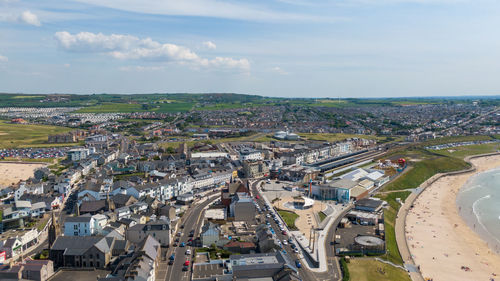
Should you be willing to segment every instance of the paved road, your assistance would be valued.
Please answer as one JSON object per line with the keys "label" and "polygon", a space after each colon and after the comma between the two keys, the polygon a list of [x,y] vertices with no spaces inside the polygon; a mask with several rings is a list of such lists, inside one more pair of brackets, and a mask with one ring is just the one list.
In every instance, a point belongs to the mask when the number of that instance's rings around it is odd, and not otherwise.
{"label": "paved road", "polygon": [[[194,247],[187,246],[185,247],[173,247],[173,241],[172,244],[165,252],[166,260],[160,262],[158,274],[158,280],[166,280],[179,281],[190,280],[191,276],[191,265],[194,254]],[[187,243],[189,239],[189,233],[191,230],[195,230],[194,238],[199,235],[199,227],[202,222],[203,208],[215,200],[216,198],[212,200],[208,200],[200,204],[194,205],[186,211],[181,220],[180,225],[184,224],[184,229],[180,229],[179,225],[178,231],[183,233],[179,240],[179,244],[182,242]],[[189,271],[182,271],[183,265],[186,260],[190,261]],[[168,265],[168,259],[173,253],[175,254],[174,265]],[[190,256],[185,255],[186,249],[190,249],[192,253]],[[218,191],[207,194],[207,197],[219,192]],[[174,242],[177,237],[176,234],[173,238]]]}
{"label": "paved road", "polygon": [[[299,270],[299,274],[303,281],[324,281],[337,280],[341,279],[340,270],[338,266],[338,262],[333,251],[332,246],[330,246],[330,252],[328,251],[328,247],[326,252],[328,261],[328,271],[320,273],[311,271],[304,266]],[[289,238],[283,235],[279,230],[279,226],[275,223],[273,219],[269,219],[269,223],[270,222],[278,237],[282,241]],[[299,254],[294,253],[290,245],[283,245],[287,253],[293,261],[299,259]],[[251,184],[252,192],[254,196],[258,194],[257,186],[262,181],[257,181]],[[265,204],[263,199],[259,198],[257,201],[262,208]],[[330,234],[331,230],[326,240],[326,242],[331,241],[331,237],[335,234]],[[340,218],[331,227],[334,232]],[[330,245],[327,242],[327,247]]]}

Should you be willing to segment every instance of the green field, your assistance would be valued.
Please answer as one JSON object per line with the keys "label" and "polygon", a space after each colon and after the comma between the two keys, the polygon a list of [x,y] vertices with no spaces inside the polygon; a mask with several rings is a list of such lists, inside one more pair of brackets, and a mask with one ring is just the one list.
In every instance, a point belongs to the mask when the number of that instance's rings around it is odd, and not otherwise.
{"label": "green field", "polygon": [[412,164],[412,169],[384,186],[382,191],[398,190],[409,189],[418,187],[422,183],[429,178],[438,173],[442,173],[447,172],[460,170],[470,167],[467,163],[460,159],[452,157],[443,156],[429,159],[422,159],[419,161]]}
{"label": "green field", "polygon": [[376,196],[389,203],[389,207],[384,210],[384,216],[385,236],[387,253],[381,257],[396,264],[404,264],[400,254],[396,240],[395,233],[395,225],[396,217],[400,207],[400,204],[396,200],[396,198],[400,198],[403,202],[411,193],[410,191],[404,191],[400,192],[396,192],[385,194],[380,194]]}
{"label": "green field", "polygon": [[75,143],[67,144],[46,144],[49,135],[54,134],[58,134],[70,132],[72,129],[63,127],[42,125],[12,124],[4,121],[0,121],[0,148],[8,148],[31,147],[45,147],[60,146],[77,145]]}
{"label": "green field", "polygon": [[443,155],[457,158],[462,159],[466,157],[466,156],[482,154],[490,153],[498,151],[500,147],[500,143],[489,143],[491,144],[470,145],[466,146],[454,147],[449,149],[435,150],[431,150],[432,152]]}
{"label": "green field", "polygon": [[177,102],[179,103],[168,103],[150,104],[128,103],[105,103],[97,105],[92,106],[84,107],[74,112],[76,113],[122,113],[145,112],[157,112],[161,113],[182,112],[189,111],[193,107],[193,103]]}
{"label": "green field", "polygon": [[411,280],[407,272],[399,268],[394,267],[390,265],[377,261],[373,259],[353,259],[348,263],[347,263],[350,275],[350,280],[355,281],[409,281]]}
{"label": "green field", "polygon": [[295,220],[300,216],[296,214],[296,213],[288,211],[280,210],[278,212],[283,219],[290,230],[295,230],[297,229],[295,225]]}
{"label": "green field", "polygon": [[309,140],[325,141],[330,142],[340,141],[344,140],[348,138],[358,138],[371,139],[382,140],[386,138],[384,137],[380,137],[372,135],[363,135],[347,134],[321,133],[299,133],[300,138],[306,138]]}

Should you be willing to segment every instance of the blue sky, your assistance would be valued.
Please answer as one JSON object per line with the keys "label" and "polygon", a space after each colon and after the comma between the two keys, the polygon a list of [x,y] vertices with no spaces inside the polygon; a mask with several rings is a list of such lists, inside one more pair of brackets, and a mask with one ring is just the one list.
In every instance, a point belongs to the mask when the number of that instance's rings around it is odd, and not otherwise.
{"label": "blue sky", "polygon": [[42,1],[0,0],[0,92],[51,93],[80,93],[229,92],[290,97],[375,97],[473,95],[492,95],[500,93],[500,2],[492,0],[257,0],[250,1],[194,0],[48,0]]}

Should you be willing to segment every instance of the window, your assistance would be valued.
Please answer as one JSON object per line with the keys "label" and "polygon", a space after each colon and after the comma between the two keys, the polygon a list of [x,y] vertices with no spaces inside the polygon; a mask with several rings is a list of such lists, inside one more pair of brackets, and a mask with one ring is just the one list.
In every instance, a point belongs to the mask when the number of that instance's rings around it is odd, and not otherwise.
{"label": "window", "polygon": [[98,260],[96,263],[96,267],[99,268],[100,268],[100,263]]}
{"label": "window", "polygon": [[75,224],[74,226],[74,230],[77,230],[78,229],[78,225]]}
{"label": "window", "polygon": [[74,233],[74,236],[78,236],[78,232],[76,230]]}
{"label": "window", "polygon": [[86,263],[87,262],[83,261],[83,267],[86,267]]}
{"label": "window", "polygon": [[89,257],[92,259],[93,257],[93,255],[91,253]]}
{"label": "window", "polygon": [[94,262],[90,261],[90,267],[93,267],[93,263]]}

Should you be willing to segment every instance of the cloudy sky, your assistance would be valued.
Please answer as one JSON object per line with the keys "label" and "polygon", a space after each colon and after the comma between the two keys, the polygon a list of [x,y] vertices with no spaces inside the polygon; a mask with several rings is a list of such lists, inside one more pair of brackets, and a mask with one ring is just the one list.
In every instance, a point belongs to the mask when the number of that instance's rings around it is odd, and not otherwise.
{"label": "cloudy sky", "polygon": [[383,97],[406,96],[485,95],[500,94],[500,2],[494,0],[183,0],[0,0],[0,92],[49,93],[82,93],[229,92],[292,97]]}

